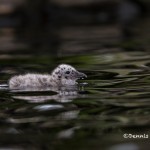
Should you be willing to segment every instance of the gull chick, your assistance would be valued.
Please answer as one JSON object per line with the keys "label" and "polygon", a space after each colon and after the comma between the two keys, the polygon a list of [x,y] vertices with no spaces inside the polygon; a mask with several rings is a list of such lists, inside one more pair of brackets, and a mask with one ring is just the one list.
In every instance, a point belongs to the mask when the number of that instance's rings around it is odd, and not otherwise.
{"label": "gull chick", "polygon": [[61,64],[53,70],[51,74],[39,74],[29,73],[22,75],[18,75],[11,77],[8,83],[10,89],[17,89],[34,88],[43,88],[52,87],[67,86],[76,85],[77,83],[76,81],[77,79],[87,77],[85,74],[78,71],[73,67],[70,65],[65,64]]}

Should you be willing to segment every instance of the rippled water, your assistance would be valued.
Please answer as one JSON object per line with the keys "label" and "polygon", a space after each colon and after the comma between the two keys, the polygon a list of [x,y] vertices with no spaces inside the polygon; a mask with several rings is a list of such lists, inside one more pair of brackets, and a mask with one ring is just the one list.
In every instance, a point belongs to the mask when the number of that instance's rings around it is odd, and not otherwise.
{"label": "rippled water", "polygon": [[[119,50],[112,53],[105,53],[97,55],[88,55],[69,57],[54,60],[47,56],[37,57],[9,58],[1,59],[0,82],[0,108],[0,136],[0,149],[13,149],[17,150],[32,149],[55,149],[60,150],[64,149],[85,150],[97,150],[101,149],[105,150],[122,150],[126,149],[137,150],[141,148],[144,149],[149,145],[147,138],[124,138],[123,134],[145,134],[150,136],[150,82],[150,55],[146,52],[127,52]],[[30,72],[50,72],[56,65],[62,63],[67,63],[72,65],[79,70],[87,74],[89,78],[79,81],[78,89],[74,90],[61,89],[58,93],[51,89],[37,91],[12,91],[8,89],[7,84],[8,79],[15,74]]]}

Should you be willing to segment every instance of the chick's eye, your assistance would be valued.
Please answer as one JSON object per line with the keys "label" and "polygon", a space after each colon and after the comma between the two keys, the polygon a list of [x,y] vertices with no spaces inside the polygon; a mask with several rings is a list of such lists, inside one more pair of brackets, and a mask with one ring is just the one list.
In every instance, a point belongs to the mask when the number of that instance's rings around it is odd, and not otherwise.
{"label": "chick's eye", "polygon": [[69,71],[64,72],[67,74],[68,74],[71,72]]}

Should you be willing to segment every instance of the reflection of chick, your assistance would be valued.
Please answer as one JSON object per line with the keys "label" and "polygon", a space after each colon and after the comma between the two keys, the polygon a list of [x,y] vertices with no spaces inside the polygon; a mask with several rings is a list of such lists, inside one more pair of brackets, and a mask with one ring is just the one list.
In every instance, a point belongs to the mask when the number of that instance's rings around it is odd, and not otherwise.
{"label": "reflection of chick", "polygon": [[24,75],[20,75],[12,77],[9,81],[9,88],[11,89],[15,89],[32,88],[40,88],[51,87],[55,87],[69,85],[74,85],[76,84],[76,80],[83,77],[87,77],[84,73],[78,72],[76,69],[69,65],[65,64],[62,64],[57,67],[57,69],[56,67],[50,75],[48,74],[31,74],[29,73]]}

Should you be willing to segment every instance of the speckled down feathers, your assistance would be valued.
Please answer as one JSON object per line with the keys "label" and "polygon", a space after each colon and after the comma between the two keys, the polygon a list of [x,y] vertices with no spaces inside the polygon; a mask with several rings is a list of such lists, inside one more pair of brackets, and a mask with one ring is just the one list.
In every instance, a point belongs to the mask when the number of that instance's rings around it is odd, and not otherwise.
{"label": "speckled down feathers", "polygon": [[68,85],[74,85],[76,84],[76,80],[81,77],[85,77],[87,76],[83,73],[79,72],[74,68],[71,66],[70,65],[62,64],[63,65],[59,65],[56,69],[53,70],[51,74],[33,74],[29,73],[24,75],[17,75],[13,77],[9,80],[9,88],[12,89],[16,89],[31,88],[35,88],[52,87]]}

